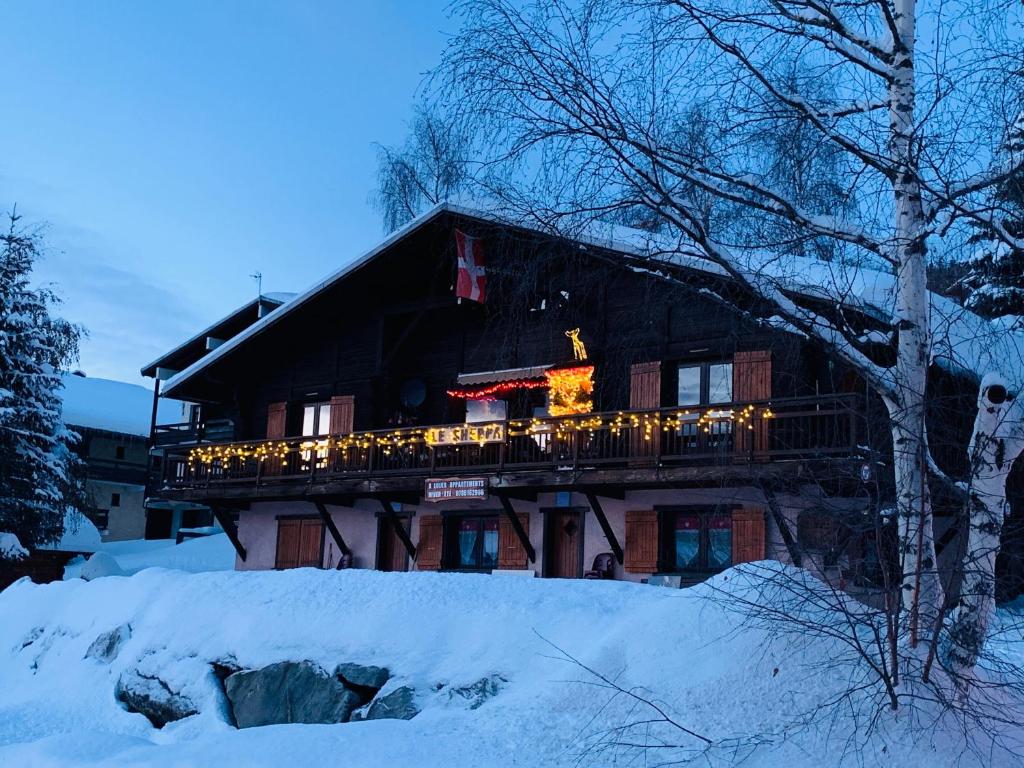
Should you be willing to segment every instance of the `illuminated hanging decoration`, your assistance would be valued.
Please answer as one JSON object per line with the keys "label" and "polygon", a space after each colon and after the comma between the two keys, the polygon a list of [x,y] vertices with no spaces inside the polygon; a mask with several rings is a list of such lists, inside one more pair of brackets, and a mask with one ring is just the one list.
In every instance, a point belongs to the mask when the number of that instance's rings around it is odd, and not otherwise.
{"label": "illuminated hanging decoration", "polygon": [[566,331],[565,335],[572,340],[574,359],[577,361],[583,361],[587,360],[587,353],[586,348],[583,342],[579,337],[580,331],[578,327],[574,329]]}
{"label": "illuminated hanging decoration", "polygon": [[467,399],[493,399],[512,392],[518,389],[527,389],[544,388],[548,386],[548,379],[540,377],[534,378],[508,380],[475,387],[465,387],[457,389],[447,390],[447,394],[452,397]]}
{"label": "illuminated hanging decoration", "polygon": [[593,409],[593,380],[594,366],[586,365],[551,369],[545,372],[549,390],[548,414],[553,417],[590,413]]}

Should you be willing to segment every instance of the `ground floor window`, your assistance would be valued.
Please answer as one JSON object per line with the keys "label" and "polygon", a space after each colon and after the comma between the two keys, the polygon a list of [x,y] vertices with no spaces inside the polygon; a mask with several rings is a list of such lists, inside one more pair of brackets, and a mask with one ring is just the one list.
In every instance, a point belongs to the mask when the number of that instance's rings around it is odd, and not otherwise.
{"label": "ground floor window", "polygon": [[730,510],[706,509],[689,509],[663,512],[663,559],[667,570],[680,571],[720,571],[732,565],[732,519]]}
{"label": "ground floor window", "polygon": [[454,516],[445,521],[447,540],[448,568],[462,570],[490,570],[498,567],[499,535],[499,521],[496,515],[488,516]]}

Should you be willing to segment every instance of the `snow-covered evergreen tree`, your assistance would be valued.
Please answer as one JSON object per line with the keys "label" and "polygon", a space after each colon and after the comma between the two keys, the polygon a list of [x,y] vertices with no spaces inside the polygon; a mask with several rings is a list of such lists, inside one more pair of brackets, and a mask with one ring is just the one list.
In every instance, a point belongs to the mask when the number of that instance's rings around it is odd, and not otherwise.
{"label": "snow-covered evergreen tree", "polygon": [[[960,283],[966,294],[965,306],[988,318],[1014,316],[1013,325],[1018,326],[1024,325],[1024,250],[1012,247],[988,229],[975,236],[972,242],[978,249],[967,264],[968,272]],[[994,219],[1014,238],[1024,238],[1024,172],[1016,172],[994,190]],[[1010,128],[1004,143],[1004,160],[1008,168],[1019,168],[1024,157],[1024,111]]]}
{"label": "snow-covered evergreen tree", "polygon": [[70,447],[75,439],[62,422],[60,369],[77,356],[79,328],[49,313],[58,300],[50,290],[31,287],[30,278],[40,245],[38,235],[20,230],[17,215],[11,214],[9,230],[0,236],[0,530],[14,534],[27,548],[55,541],[61,535],[66,509],[81,499],[80,462]]}

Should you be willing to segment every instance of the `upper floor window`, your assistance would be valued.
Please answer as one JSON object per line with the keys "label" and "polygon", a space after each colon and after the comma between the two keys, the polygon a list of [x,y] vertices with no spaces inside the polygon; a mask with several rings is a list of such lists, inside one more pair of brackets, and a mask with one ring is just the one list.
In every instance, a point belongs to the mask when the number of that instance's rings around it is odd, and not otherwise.
{"label": "upper floor window", "polygon": [[480,423],[502,421],[507,418],[507,402],[500,399],[470,399],[466,400],[466,423]]}
{"label": "upper floor window", "polygon": [[313,437],[328,435],[330,430],[331,402],[321,402],[303,405],[302,420],[302,436]]}
{"label": "upper floor window", "polygon": [[120,507],[121,501],[121,497],[120,493],[111,493],[110,507]]}
{"label": "upper floor window", "polygon": [[700,363],[679,365],[678,373],[677,405],[683,406],[694,405],[723,404],[732,402],[733,366],[731,362],[708,363]]}
{"label": "upper floor window", "polygon": [[126,455],[125,446],[121,445],[117,445],[115,449],[115,459],[121,461],[119,460],[124,460]]}

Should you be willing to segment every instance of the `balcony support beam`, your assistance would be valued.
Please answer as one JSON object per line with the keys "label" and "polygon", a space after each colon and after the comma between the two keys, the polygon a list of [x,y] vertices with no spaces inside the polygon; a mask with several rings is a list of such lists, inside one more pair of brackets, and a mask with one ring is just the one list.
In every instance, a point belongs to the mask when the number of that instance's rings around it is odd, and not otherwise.
{"label": "balcony support beam", "polygon": [[223,507],[215,506],[212,509],[214,516],[218,523],[225,532],[229,540],[242,562],[246,562],[247,553],[238,536],[238,531],[233,519],[227,513]]}
{"label": "balcony support beam", "polygon": [[380,498],[380,502],[386,516],[390,521],[397,536],[402,543],[411,559],[415,562],[416,554],[416,549],[403,525],[395,508],[391,500],[387,498]]}
{"label": "balcony support beam", "polygon": [[530,563],[535,563],[536,559],[536,553],[526,533],[518,516],[515,511],[510,497],[506,494],[496,494],[500,501],[504,511],[516,535],[527,554]]}
{"label": "balcony support beam", "polygon": [[613,531],[602,507],[595,493],[589,492],[585,494],[589,504],[596,517],[617,561],[620,565],[624,565],[624,552]]}
{"label": "balcony support beam", "polygon": [[[324,503],[318,501],[314,503],[319,514],[332,538],[342,554],[351,557],[352,551],[345,542],[330,513],[326,509]],[[339,558],[339,567],[342,561]]]}

